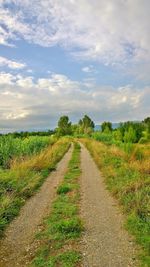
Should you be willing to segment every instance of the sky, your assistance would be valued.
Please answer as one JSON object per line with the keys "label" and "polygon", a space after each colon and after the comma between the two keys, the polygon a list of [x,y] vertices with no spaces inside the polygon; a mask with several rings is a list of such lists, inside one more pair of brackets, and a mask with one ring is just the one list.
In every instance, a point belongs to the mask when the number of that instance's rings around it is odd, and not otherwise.
{"label": "sky", "polygon": [[142,120],[150,115],[150,0],[144,0],[21,0],[0,0],[0,132],[53,129],[57,126],[57,122],[60,116],[67,115],[73,123],[77,123],[80,118],[87,114],[98,124],[104,121],[117,122],[131,120]]}

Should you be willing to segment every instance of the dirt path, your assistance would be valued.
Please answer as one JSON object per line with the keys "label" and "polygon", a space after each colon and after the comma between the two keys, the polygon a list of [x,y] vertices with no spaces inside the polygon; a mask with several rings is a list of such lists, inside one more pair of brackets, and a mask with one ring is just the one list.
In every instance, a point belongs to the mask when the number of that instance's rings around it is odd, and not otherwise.
{"label": "dirt path", "polygon": [[33,242],[34,236],[37,231],[40,230],[40,225],[44,216],[48,213],[55,195],[56,188],[58,184],[62,180],[72,153],[72,147],[70,149],[58,165],[57,170],[50,175],[42,186],[39,192],[27,201],[25,205],[21,210],[20,215],[11,223],[6,232],[6,236],[4,240],[2,240],[0,247],[0,267],[23,267],[27,265],[29,257],[31,257],[33,252],[36,248],[37,244]]}
{"label": "dirt path", "polygon": [[87,150],[82,145],[81,158],[81,166],[82,170],[81,185],[81,211],[82,217],[85,223],[85,227],[86,229],[83,238],[81,242],[81,248],[83,252],[83,256],[84,260],[83,265],[85,267],[123,267],[136,266],[136,263],[134,259],[134,246],[131,239],[128,234],[123,228],[123,217],[120,212],[114,200],[106,189],[102,178],[98,169],[92,158]]}

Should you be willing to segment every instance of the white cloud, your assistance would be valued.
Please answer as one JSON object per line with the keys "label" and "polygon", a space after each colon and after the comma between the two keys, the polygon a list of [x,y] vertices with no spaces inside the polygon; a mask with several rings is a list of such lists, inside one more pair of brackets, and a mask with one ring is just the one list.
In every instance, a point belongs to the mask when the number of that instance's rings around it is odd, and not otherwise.
{"label": "white cloud", "polygon": [[26,67],[26,64],[24,63],[17,62],[12,60],[6,59],[8,58],[2,57],[0,55],[0,67],[6,66],[11,69],[22,69]]}
{"label": "white cloud", "polygon": [[95,121],[100,122],[105,120],[118,121],[141,119],[149,115],[149,97],[150,87],[136,88],[131,85],[126,85],[122,87],[103,86],[99,86],[95,84],[88,84],[84,81],[80,82],[69,79],[67,76],[53,73],[49,78],[41,78],[36,80],[30,76],[13,75],[8,73],[0,73],[0,111],[1,115],[0,128],[25,129],[33,128],[38,129],[43,127],[48,128],[56,126],[56,122],[61,115],[65,114],[69,115],[72,120],[77,120],[86,113],[90,115]]}
{"label": "white cloud", "polygon": [[13,75],[9,73],[1,72],[0,75],[0,85],[6,85],[4,84],[9,85],[13,84],[14,80],[16,79],[14,75],[13,77]]}
{"label": "white cloud", "polygon": [[29,76],[30,77],[25,77],[25,78],[19,75],[17,77],[16,85],[17,85],[25,89],[29,89],[33,87],[34,86],[33,81],[33,77]]}
{"label": "white cloud", "polygon": [[[150,60],[150,48],[149,19],[150,1],[144,0],[134,0],[130,1],[120,0],[96,0],[92,1],[88,0],[81,0],[73,1],[63,0],[63,4],[61,0],[52,1],[54,0],[23,0],[7,0],[1,2],[0,23],[6,27],[1,26],[0,35],[1,43],[10,43],[10,40],[21,38],[23,38],[30,42],[32,42],[44,46],[52,46],[58,44],[67,49],[71,49],[73,55],[78,58],[95,60],[103,62],[105,65],[117,63],[125,64],[130,61],[139,62]],[[13,9],[5,8],[5,3],[11,3],[14,7]]]}
{"label": "white cloud", "polygon": [[82,71],[86,73],[95,73],[96,72],[93,66],[94,65],[88,65],[90,66],[86,66],[82,68]]}
{"label": "white cloud", "polygon": [[6,120],[16,120],[26,118],[29,114],[30,113],[21,110],[17,110],[19,111],[16,111],[16,113],[10,113],[6,116]]}
{"label": "white cloud", "polygon": [[25,23],[20,21],[23,15],[23,14],[20,9],[20,11],[9,10],[8,8],[4,8],[4,5],[8,3],[13,3],[13,1],[7,1],[7,0],[5,1],[0,3],[0,44],[11,46],[13,46],[13,45],[10,40],[15,40],[21,37],[22,36],[26,36],[27,39],[28,34],[31,34],[31,30],[29,26]]}

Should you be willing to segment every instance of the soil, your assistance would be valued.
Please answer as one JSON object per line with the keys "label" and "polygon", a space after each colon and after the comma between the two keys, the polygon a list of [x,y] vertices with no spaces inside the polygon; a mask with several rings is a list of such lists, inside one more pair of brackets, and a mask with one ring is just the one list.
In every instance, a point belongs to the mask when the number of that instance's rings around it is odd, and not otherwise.
{"label": "soil", "polygon": [[81,248],[83,256],[83,267],[122,267],[137,266],[136,257],[135,251],[136,251],[134,243],[132,239],[124,228],[124,217],[121,213],[120,208],[107,190],[102,176],[99,170],[86,148],[82,144],[81,157],[81,167],[82,171],[81,182],[81,216],[85,224],[85,231],[83,237],[81,241]]}
{"label": "soil", "polygon": [[28,265],[30,260],[34,255],[36,250],[39,245],[38,243],[34,241],[35,233],[41,230],[43,219],[49,212],[56,193],[56,189],[58,185],[63,179],[65,173],[67,169],[68,161],[71,159],[72,149],[71,147],[64,157],[57,166],[56,171],[52,172],[46,180],[38,192],[32,197],[28,200],[21,210],[19,216],[14,220],[12,222],[8,227],[5,233],[5,238],[1,240],[0,247],[0,267],[23,267]]}

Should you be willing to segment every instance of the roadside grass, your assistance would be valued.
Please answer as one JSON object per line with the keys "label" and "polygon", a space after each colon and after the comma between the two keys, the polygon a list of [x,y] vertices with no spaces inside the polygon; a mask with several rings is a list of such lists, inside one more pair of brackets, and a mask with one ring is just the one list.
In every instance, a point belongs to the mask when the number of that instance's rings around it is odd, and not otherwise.
{"label": "roadside grass", "polygon": [[32,267],[47,267],[45,266],[54,267],[60,266],[63,267],[72,267],[79,266],[81,259],[80,251],[78,253],[78,247],[77,243],[80,237],[83,227],[82,223],[79,217],[79,188],[78,179],[81,173],[80,166],[80,145],[75,142],[72,157],[69,163],[67,173],[65,174],[63,182],[59,186],[57,190],[57,194],[56,198],[53,203],[52,210],[49,216],[45,219],[44,224],[44,230],[39,234],[38,232],[37,237],[41,244],[36,256],[33,260],[31,264]]}
{"label": "roadside grass", "polygon": [[104,177],[107,187],[112,193],[119,201],[123,208],[124,212],[127,216],[125,226],[128,230],[135,238],[138,244],[140,244],[141,250],[140,248],[139,256],[142,267],[150,266],[150,160],[150,147],[148,144],[142,145],[138,144],[134,146],[134,150],[129,154],[127,154],[117,147],[113,145],[109,146],[94,140],[90,139],[81,139],[82,143],[87,147],[94,159],[96,163],[104,175]]}
{"label": "roadside grass", "polygon": [[24,138],[15,138],[12,136],[0,136],[0,167],[4,168],[5,169],[9,168],[11,164],[11,162],[14,158],[18,159],[20,158],[24,158],[37,154],[45,148],[53,144],[57,141],[57,138],[54,136],[32,136]]}
{"label": "roadside grass", "polygon": [[55,169],[57,164],[69,148],[70,144],[70,140],[62,138],[55,143],[55,144],[48,147],[44,149],[40,153],[29,158],[25,160],[16,160],[11,164],[10,169],[5,170],[0,168],[0,237],[2,237],[6,227],[12,220],[16,215],[18,215],[21,207],[25,202],[27,198],[31,197],[35,191],[37,191],[51,171]]}

